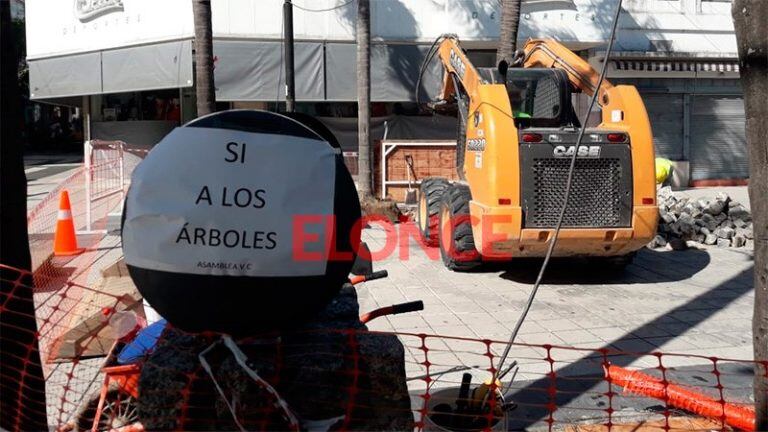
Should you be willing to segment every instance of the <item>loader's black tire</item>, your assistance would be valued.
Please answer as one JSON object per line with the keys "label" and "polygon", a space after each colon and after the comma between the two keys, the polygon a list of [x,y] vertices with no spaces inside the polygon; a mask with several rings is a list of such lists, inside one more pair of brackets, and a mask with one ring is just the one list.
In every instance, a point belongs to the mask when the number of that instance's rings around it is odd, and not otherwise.
{"label": "loader's black tire", "polygon": [[436,177],[429,177],[422,180],[420,187],[419,200],[419,205],[417,213],[417,220],[422,240],[429,246],[438,246],[438,222],[440,207],[440,202],[443,194],[450,185],[447,179]]}
{"label": "loader's black tire", "polygon": [[441,256],[445,266],[454,271],[466,271],[477,269],[482,263],[481,256],[475,247],[470,216],[469,203],[471,195],[468,185],[454,184],[444,193],[441,201],[438,236]]}
{"label": "loader's black tire", "polygon": [[623,272],[626,267],[632,263],[636,255],[636,252],[632,252],[626,255],[606,257],[601,260],[607,265],[609,270],[616,272]]}

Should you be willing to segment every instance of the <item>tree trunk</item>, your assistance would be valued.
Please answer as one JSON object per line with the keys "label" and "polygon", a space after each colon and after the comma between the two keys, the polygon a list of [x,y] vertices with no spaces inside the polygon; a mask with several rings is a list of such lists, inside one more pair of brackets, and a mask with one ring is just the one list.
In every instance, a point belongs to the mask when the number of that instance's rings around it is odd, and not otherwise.
{"label": "tree trunk", "polygon": [[356,29],[357,47],[357,85],[358,107],[358,139],[359,143],[358,158],[358,190],[361,199],[366,199],[370,197],[372,192],[372,182],[370,128],[370,96],[371,92],[370,83],[370,7],[369,0],[359,0],[358,5]]}
{"label": "tree trunk", "polygon": [[193,6],[194,23],[195,35],[195,64],[196,82],[197,116],[203,116],[209,114],[215,111],[215,96],[214,73],[212,41],[212,25],[211,0],[193,0]]}
{"label": "tree trunk", "polygon": [[764,363],[755,365],[754,390],[756,413],[756,430],[768,430],[768,102],[768,25],[768,0],[735,0],[732,6],[732,12],[737,40],[740,64],[740,71],[745,103],[747,144],[749,151],[749,163],[750,171],[749,192],[754,228],[754,274],[755,296],[753,326],[754,359]]}
{"label": "tree trunk", "polygon": [[[18,273],[0,270],[0,349],[0,429],[11,431],[47,430],[45,384],[39,356],[31,277],[24,277],[18,280]],[[18,83],[19,54],[16,49],[10,13],[10,1],[0,1],[0,121],[0,182],[2,189],[0,196],[0,224],[2,231],[0,238],[0,256],[3,264],[26,270],[32,269],[27,232],[26,183],[23,159],[23,143],[18,140],[22,129],[21,116],[21,102]]]}
{"label": "tree trunk", "polygon": [[518,31],[520,18],[521,0],[502,0],[501,6],[500,37],[499,45],[497,53],[497,64],[504,60],[509,64],[512,64],[517,46]]}

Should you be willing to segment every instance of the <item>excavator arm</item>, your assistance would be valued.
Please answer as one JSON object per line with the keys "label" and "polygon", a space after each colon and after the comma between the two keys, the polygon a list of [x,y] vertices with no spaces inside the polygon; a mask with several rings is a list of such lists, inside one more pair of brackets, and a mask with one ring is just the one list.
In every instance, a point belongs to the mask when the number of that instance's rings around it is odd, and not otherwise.
{"label": "excavator arm", "polygon": [[[523,68],[556,68],[565,71],[572,86],[590,96],[594,94],[599,80],[599,72],[592,67],[589,63],[555,40],[549,39],[531,39],[524,46]],[[438,53],[445,70],[442,89],[440,99],[447,100],[456,93],[456,80],[470,97],[475,96],[479,85],[486,84],[476,68],[471,63],[460,46],[457,37],[451,35],[446,37],[439,45]],[[601,93],[598,99],[598,104],[605,105],[606,101],[604,97],[606,92],[614,87],[609,81],[604,79],[601,88]]]}
{"label": "excavator arm", "polygon": [[438,47],[438,55],[443,65],[445,70],[442,89],[439,98],[443,100],[448,100],[453,96],[460,97],[454,93],[456,92],[458,86],[471,98],[476,96],[479,85],[483,84],[483,81],[477,70],[469,60],[460,45],[457,36],[450,35],[445,37]]}
{"label": "excavator arm", "polygon": [[[551,39],[530,39],[524,47],[524,54],[523,67],[530,68],[557,68],[566,72],[572,86],[591,96],[595,93],[600,74],[586,61],[561,44]],[[599,105],[605,105],[606,101],[604,96],[613,86],[610,82],[604,79],[601,88],[601,93],[598,99]]]}

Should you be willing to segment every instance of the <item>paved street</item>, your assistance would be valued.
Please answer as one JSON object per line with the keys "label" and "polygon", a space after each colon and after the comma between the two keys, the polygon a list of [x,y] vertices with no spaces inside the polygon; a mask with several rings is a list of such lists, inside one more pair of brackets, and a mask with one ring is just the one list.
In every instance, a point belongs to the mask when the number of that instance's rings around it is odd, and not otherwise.
{"label": "paved street", "polygon": [[73,173],[76,168],[82,166],[82,155],[72,154],[57,154],[51,155],[42,154],[25,156],[25,172],[27,179],[27,205],[28,211],[34,208],[34,206],[47,196],[47,194]]}
{"label": "paved street", "polygon": [[[647,415],[657,410],[660,402],[619,393],[609,401],[605,395],[612,391],[604,379],[603,362],[634,369],[647,369],[659,377],[659,364],[665,366],[667,379],[716,394],[716,386],[721,383],[726,400],[747,401],[751,398],[752,364],[719,361],[716,366],[722,375],[714,375],[715,365],[709,357],[741,360],[752,359],[751,323],[753,295],[752,252],[745,250],[709,248],[680,252],[643,249],[623,274],[605,274],[604,268],[581,261],[553,261],[506,364],[516,361],[520,367],[507,395],[520,406],[510,414],[508,429],[547,430],[549,388],[557,391],[557,410],[551,418],[557,425],[596,419],[610,403],[616,419]],[[375,269],[388,269],[390,278],[367,283],[358,289],[362,311],[421,298],[426,306],[423,312],[386,317],[370,323],[373,330],[432,334],[499,341],[490,345],[495,365],[529,295],[541,260],[522,260],[476,273],[453,273],[443,267],[441,260],[430,260],[413,239],[409,242],[409,259],[403,260],[396,254],[373,264]],[[404,335],[400,337],[406,347],[406,368],[412,395],[422,394],[428,384],[418,378],[426,374],[428,359],[431,392],[459,384],[468,367],[475,383],[488,379],[489,359],[485,342]],[[373,228],[365,231],[364,238],[374,252],[385,246],[385,230]],[[602,355],[601,349],[624,352],[616,355]],[[413,409],[420,408],[421,398],[413,397]],[[674,355],[642,355],[656,351]],[[555,345],[549,351],[540,345]]]}
{"label": "paved street", "polygon": [[[605,274],[602,268],[579,261],[553,262],[520,334],[518,342],[590,348],[611,347],[619,350],[644,352],[659,351],[743,359],[751,359],[752,273],[752,252],[745,250],[708,248],[683,252],[643,250],[624,274],[615,275]],[[526,260],[478,273],[455,273],[445,269],[440,260],[430,260],[415,242],[411,239],[408,260],[400,260],[396,254],[374,264],[375,269],[387,269],[390,275],[388,279],[368,283],[359,290],[362,311],[418,298],[425,302],[425,310],[418,314],[393,316],[373,323],[373,329],[433,333],[446,335],[507,340],[533,285],[541,261]],[[382,228],[366,230],[366,240],[373,251],[383,247],[385,234]]]}

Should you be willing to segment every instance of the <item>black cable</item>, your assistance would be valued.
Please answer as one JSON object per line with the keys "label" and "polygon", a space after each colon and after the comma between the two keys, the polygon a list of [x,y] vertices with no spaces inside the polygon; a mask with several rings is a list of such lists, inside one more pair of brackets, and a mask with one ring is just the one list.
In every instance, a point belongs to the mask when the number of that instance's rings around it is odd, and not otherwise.
{"label": "black cable", "polygon": [[442,34],[437,37],[430,47],[421,65],[416,83],[415,92],[415,101],[418,105],[420,102],[420,91],[421,83],[423,76],[426,71],[428,65],[431,61],[434,56],[437,52],[436,48],[442,40],[454,36],[449,34]]}
{"label": "black cable", "polygon": [[571,157],[566,186],[564,201],[559,216],[555,231],[546,253],[545,257],[525,307],[522,312],[514,328],[496,369],[493,382],[495,382],[495,377],[502,368],[509,354],[510,350],[523,323],[531,307],[556,244],[567,208],[569,199],[578,151],[577,151],[583,138],[589,116],[600,93],[601,86],[604,80],[607,70],[607,66],[613,46],[619,18],[622,7],[622,0],[616,0],[618,2],[606,51],[598,82],[587,111],[584,116],[575,145],[575,150]]}
{"label": "black cable", "polygon": [[331,8],[323,9],[312,9],[306,8],[296,4],[297,3],[293,3],[293,6],[299,9],[309,12],[326,12],[335,10],[346,6],[354,2],[356,0],[350,0],[340,5],[335,6]]}

